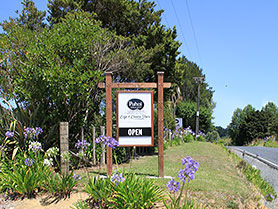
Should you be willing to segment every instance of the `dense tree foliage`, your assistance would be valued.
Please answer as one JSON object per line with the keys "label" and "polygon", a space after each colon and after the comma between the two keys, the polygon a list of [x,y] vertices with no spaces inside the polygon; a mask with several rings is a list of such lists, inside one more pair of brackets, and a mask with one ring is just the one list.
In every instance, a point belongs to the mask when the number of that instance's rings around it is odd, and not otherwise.
{"label": "dense tree foliage", "polygon": [[[179,117],[183,118],[183,125],[184,127],[188,127],[190,126],[195,132],[196,126],[196,115],[197,107],[196,103],[192,102],[183,102],[185,101],[178,103],[177,110],[177,114],[176,112],[177,117]],[[211,124],[212,116],[212,111],[209,109],[203,106],[200,106],[200,112],[199,119],[200,127],[199,127],[202,132],[208,132],[206,131],[212,129],[212,122]]]}
{"label": "dense tree foliage", "polygon": [[257,110],[250,105],[248,105],[242,110],[239,108],[236,109],[233,115],[231,122],[227,128],[228,134],[232,139],[233,143],[236,145],[245,145],[249,143],[253,140],[258,138],[262,139],[269,135],[277,136],[278,132],[277,133],[278,121],[278,108],[274,103],[270,102],[264,106],[261,111]]}
{"label": "dense tree foliage", "polygon": [[1,43],[3,43],[3,47],[1,47],[2,55],[7,58],[1,62],[1,74],[6,78],[1,85],[1,89],[10,89],[10,91],[5,91],[5,94],[13,96],[16,101],[22,103],[26,106],[33,104],[43,104],[41,111],[43,117],[48,117],[52,121],[68,121],[79,126],[86,122],[89,116],[93,112],[98,112],[101,99],[100,92],[97,88],[97,83],[104,80],[103,75],[103,71],[110,71],[129,70],[129,58],[134,52],[130,52],[130,46],[127,47],[126,40],[117,36],[106,29],[102,29],[97,21],[93,19],[85,13],[79,12],[74,13],[69,13],[62,22],[55,24],[53,27],[44,29],[41,33],[34,31],[16,24],[11,29],[7,30],[7,34],[1,37]]}
{"label": "dense tree foliage", "polygon": [[[23,11],[16,17],[3,22],[2,26],[5,32],[0,35],[0,91],[1,97],[14,100],[24,108],[39,106],[40,119],[45,122],[49,128],[61,121],[70,121],[72,138],[80,138],[82,126],[88,129],[91,124],[103,123],[100,116],[100,108],[103,98],[103,91],[97,88],[97,83],[104,80],[104,72],[109,71],[113,72],[113,79],[119,82],[124,81],[155,82],[157,78],[157,71],[163,70],[165,74],[165,82],[172,82],[172,88],[165,93],[165,99],[170,100],[167,104],[166,113],[169,117],[165,124],[172,128],[175,115],[178,106],[177,116],[184,118],[184,126],[195,126],[197,87],[193,80],[193,76],[204,76],[201,69],[194,63],[188,60],[183,56],[178,59],[180,43],[176,40],[177,33],[175,28],[167,28],[160,23],[163,10],[155,11],[155,2],[128,0],[96,0],[92,1],[86,0],[48,0],[49,16],[43,11],[39,11],[31,0],[23,0]],[[203,132],[211,128],[212,111],[214,107],[212,99],[213,92],[205,81],[201,85],[201,96],[200,127]]]}
{"label": "dense tree foliage", "polygon": [[224,128],[220,126],[216,126],[216,128],[215,126],[216,130],[218,133],[220,137],[226,137],[228,135],[227,130],[227,128]]}

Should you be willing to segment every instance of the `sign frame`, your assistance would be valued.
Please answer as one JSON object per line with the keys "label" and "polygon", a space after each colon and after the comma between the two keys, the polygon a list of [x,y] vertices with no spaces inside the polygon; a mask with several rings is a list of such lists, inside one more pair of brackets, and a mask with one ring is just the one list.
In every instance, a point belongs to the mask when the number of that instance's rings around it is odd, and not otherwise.
{"label": "sign frame", "polygon": [[[117,96],[116,102],[117,100],[116,107],[116,112],[117,120],[116,118],[117,130],[117,141],[119,142],[119,105],[119,94],[124,93],[135,93],[134,97],[136,97],[136,94],[141,93],[150,93],[151,95],[151,132],[151,143],[149,144],[131,144],[133,143],[127,144],[123,144],[119,146],[122,147],[153,147],[154,145],[154,120],[153,103],[153,90],[135,90],[135,91],[119,90],[121,91],[117,91]],[[135,138],[135,136],[131,137],[129,138]],[[136,137],[137,139],[137,136]]]}

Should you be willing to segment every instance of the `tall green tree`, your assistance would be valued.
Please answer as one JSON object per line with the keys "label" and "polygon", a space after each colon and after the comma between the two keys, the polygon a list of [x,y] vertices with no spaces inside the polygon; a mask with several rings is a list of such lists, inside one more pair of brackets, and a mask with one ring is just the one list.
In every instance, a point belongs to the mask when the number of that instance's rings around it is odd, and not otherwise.
{"label": "tall green tree", "polygon": [[83,12],[74,12],[67,14],[63,20],[52,27],[45,28],[41,32],[35,31],[19,24],[15,24],[11,30],[7,30],[6,33],[1,35],[0,43],[3,43],[1,48],[2,62],[0,63],[1,75],[7,79],[1,79],[0,88],[6,90],[5,95],[12,97],[18,102],[22,103],[27,107],[32,104],[43,104],[40,111],[42,117],[49,117],[49,123],[57,123],[60,121],[67,121],[71,123],[73,127],[72,132],[78,137],[80,130],[75,130],[86,124],[93,113],[98,113],[101,100],[101,92],[97,87],[97,83],[104,80],[103,73],[107,71],[117,72],[121,70],[136,70],[129,64],[135,52],[125,38],[118,36],[112,32],[101,27],[101,23],[93,19],[90,14]]}
{"label": "tall green tree", "polygon": [[266,112],[261,111],[257,110],[258,111],[253,111],[248,113],[240,125],[239,130],[238,138],[236,142],[237,145],[245,145],[249,143],[253,140],[258,138],[262,139],[266,137],[268,122],[268,118]]}
{"label": "tall green tree", "polygon": [[46,26],[45,19],[46,21],[46,11],[39,11],[35,6],[34,2],[31,0],[23,0],[21,4],[23,5],[23,9],[20,14],[18,10],[15,12],[17,13],[19,17],[15,18],[10,18],[9,21],[5,20],[1,25],[5,31],[11,30],[14,25],[20,25],[30,30],[40,30]]}
{"label": "tall green tree", "polygon": [[55,24],[61,21],[62,19],[68,12],[73,11],[81,10],[96,15],[96,19],[102,21],[102,27],[114,31],[119,35],[126,36],[138,36],[146,32],[148,28],[156,23],[160,23],[161,19],[162,10],[154,11],[155,3],[144,0],[137,1],[133,0],[49,0],[48,6],[50,15],[48,19],[51,25]]}
{"label": "tall green tree", "polygon": [[[193,101],[197,102],[197,85],[194,80],[193,77],[204,77],[205,79],[205,76],[200,68],[193,62],[189,61],[186,57],[182,56],[177,60],[176,67],[176,71],[181,73],[178,85],[180,86],[180,87],[182,94],[183,100],[188,101]],[[204,81],[200,86],[200,105],[209,108],[213,109],[215,105],[212,99],[213,93],[213,91],[211,87]]]}
{"label": "tall green tree", "polygon": [[241,137],[240,134],[240,127],[241,125],[244,121],[247,116],[248,115],[253,112],[255,112],[255,107],[254,109],[251,105],[247,105],[243,110],[239,108],[236,109],[233,114],[231,123],[228,125],[227,129],[228,135],[232,138],[232,142],[236,145],[242,145],[246,139]]}
{"label": "tall green tree", "polygon": [[267,114],[268,120],[267,131],[267,135],[272,135],[277,136],[278,134],[278,107],[272,102],[268,102],[262,109],[261,111],[266,113]]}
{"label": "tall green tree", "polygon": [[142,54],[148,54],[148,59],[143,60],[145,65],[139,71],[133,72],[124,71],[119,74],[115,74],[114,78],[121,79],[118,81],[136,81],[140,82],[145,81],[156,81],[157,78],[156,71],[165,71],[165,81],[176,83],[176,79],[175,64],[180,44],[176,39],[177,35],[176,29],[167,29],[160,23],[161,19],[162,10],[155,11],[155,3],[144,0],[137,1],[133,0],[97,0],[93,1],[85,0],[49,0],[48,8],[50,12],[49,21],[53,25],[61,21],[62,18],[69,12],[75,10],[82,10],[89,13],[102,23],[102,27],[116,32],[117,35],[128,37],[133,44],[140,49]]}

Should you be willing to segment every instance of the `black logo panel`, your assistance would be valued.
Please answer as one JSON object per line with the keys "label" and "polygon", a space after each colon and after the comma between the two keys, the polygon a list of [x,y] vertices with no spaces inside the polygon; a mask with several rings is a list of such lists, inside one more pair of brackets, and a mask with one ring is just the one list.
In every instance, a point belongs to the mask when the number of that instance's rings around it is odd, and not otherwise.
{"label": "black logo panel", "polygon": [[134,110],[139,109],[137,110],[142,110],[144,106],[144,102],[143,101],[139,99],[133,98],[134,99],[130,99],[127,103],[127,107],[128,105],[129,109]]}

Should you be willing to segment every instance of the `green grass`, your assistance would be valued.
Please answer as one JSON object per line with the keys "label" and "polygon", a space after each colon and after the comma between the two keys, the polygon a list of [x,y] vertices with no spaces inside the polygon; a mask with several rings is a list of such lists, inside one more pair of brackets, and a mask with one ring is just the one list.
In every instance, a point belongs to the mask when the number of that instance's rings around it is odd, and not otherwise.
{"label": "green grass", "polygon": [[[228,154],[228,152],[220,146],[215,144],[203,142],[193,142],[191,143],[183,143],[178,146],[170,147],[164,151],[164,175],[173,177],[178,181],[178,172],[182,167],[181,160],[183,157],[190,156],[200,163],[200,167],[195,176],[195,179],[189,183],[189,192],[192,198],[201,204],[215,208],[221,207],[228,208],[231,203],[240,205],[241,204],[249,204],[250,201],[256,202],[259,194],[255,191],[253,186],[247,181],[245,176],[237,167],[240,161],[240,160]],[[140,176],[158,176],[158,155],[148,156],[143,157],[138,160],[133,160],[132,165],[128,164],[120,165],[120,169],[123,168],[127,172],[133,172]],[[155,179],[157,184],[167,191],[166,185],[169,179]],[[103,169],[100,171],[105,175],[105,170]]]}
{"label": "green grass", "polygon": [[278,141],[271,140],[267,141],[264,145],[266,147],[271,147],[278,148]]}

